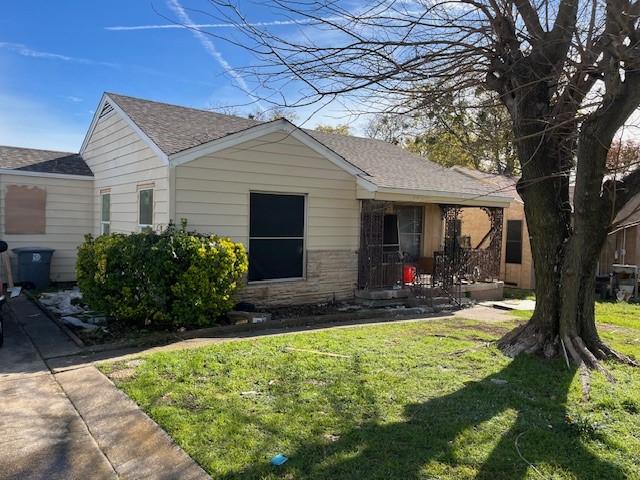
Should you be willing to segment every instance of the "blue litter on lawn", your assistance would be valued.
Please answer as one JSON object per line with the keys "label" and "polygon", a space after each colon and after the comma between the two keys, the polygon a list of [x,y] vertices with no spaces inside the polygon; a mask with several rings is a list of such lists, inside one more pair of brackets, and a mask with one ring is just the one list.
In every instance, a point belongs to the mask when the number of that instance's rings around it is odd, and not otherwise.
{"label": "blue litter on lawn", "polygon": [[289,458],[282,454],[276,454],[271,460],[271,464],[277,466],[283,465],[288,459]]}

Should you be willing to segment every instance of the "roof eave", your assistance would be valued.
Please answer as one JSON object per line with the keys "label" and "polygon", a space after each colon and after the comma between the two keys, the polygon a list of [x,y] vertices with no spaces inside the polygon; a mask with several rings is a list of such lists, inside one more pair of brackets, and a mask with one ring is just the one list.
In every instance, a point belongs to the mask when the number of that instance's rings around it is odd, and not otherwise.
{"label": "roof eave", "polygon": [[358,185],[364,189],[370,195],[362,195],[361,197],[373,198],[382,197],[386,194],[393,195],[397,195],[414,198],[406,198],[407,201],[416,201],[412,199],[419,197],[427,203],[452,204],[463,206],[480,206],[508,208],[513,201],[511,198],[486,194],[471,194],[459,192],[452,192],[422,189],[397,188],[380,186],[376,185],[373,180],[362,178],[358,178]]}
{"label": "roof eave", "polygon": [[614,230],[611,230],[608,234],[608,235],[612,235],[620,231],[640,226],[640,221],[635,221],[627,224],[625,224],[617,225]]}
{"label": "roof eave", "polygon": [[81,180],[94,180],[94,175],[85,175],[71,174],[48,172],[42,172],[31,170],[8,169],[4,168],[0,168],[0,175],[8,175],[29,176],[33,177],[54,178],[64,179]]}

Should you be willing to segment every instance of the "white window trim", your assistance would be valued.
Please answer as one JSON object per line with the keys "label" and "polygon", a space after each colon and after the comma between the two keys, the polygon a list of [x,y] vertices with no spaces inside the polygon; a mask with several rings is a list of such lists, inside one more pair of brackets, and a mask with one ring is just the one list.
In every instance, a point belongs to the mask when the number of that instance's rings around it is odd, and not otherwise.
{"label": "white window trim", "polygon": [[[100,214],[100,234],[103,235],[105,234],[104,230],[104,226],[107,225],[109,226],[109,233],[111,233],[110,225],[111,223],[110,219],[111,217],[111,196],[110,192],[105,192],[100,194],[100,203],[101,207]],[[109,195],[109,220],[107,221],[103,220],[104,206],[104,196]]]}
{"label": "white window trim", "polygon": [[153,222],[154,210],[155,210],[154,206],[155,202],[154,188],[140,188],[138,191],[137,214],[138,224],[138,228],[142,230],[142,229],[147,228],[153,228],[153,223],[149,224],[144,224],[140,223],[141,209],[141,196],[142,192],[147,191],[152,191],[151,214],[151,218],[152,222]]}
{"label": "white window trim", "polygon": [[[248,231],[248,237],[247,254],[250,259],[250,244],[252,239],[255,240],[276,239],[280,240],[293,239],[298,240],[302,239],[303,243],[302,272],[302,276],[298,277],[287,277],[248,281],[247,285],[253,285],[269,283],[304,281],[307,277],[307,244],[308,196],[306,193],[292,192],[287,192],[263,191],[251,190],[248,195],[249,212],[247,217],[248,221],[247,227]],[[303,209],[304,221],[302,237],[252,237],[250,234],[250,227],[251,223],[250,218],[251,206],[250,201],[252,193],[261,194],[298,196],[303,197],[304,204]]]}

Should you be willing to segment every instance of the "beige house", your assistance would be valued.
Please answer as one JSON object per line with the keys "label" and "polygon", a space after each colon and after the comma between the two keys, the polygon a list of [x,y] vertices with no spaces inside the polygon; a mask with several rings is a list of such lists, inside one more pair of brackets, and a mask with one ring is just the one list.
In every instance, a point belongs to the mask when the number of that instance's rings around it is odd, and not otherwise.
{"label": "beige house", "polygon": [[[510,176],[492,174],[462,167],[452,167],[456,170],[486,184],[491,186],[495,192],[500,192],[513,198],[508,207],[504,209],[502,248],[500,275],[506,286],[528,289],[533,289],[535,285],[535,280],[532,256],[524,210],[524,203],[517,191],[515,186],[518,179]],[[478,245],[482,240],[488,227],[489,221],[488,217],[481,212],[467,209],[463,210],[461,226],[462,236],[469,237],[471,245]]]}
{"label": "beige house", "polygon": [[[77,175],[28,177],[15,172],[8,175],[19,185],[40,180],[47,193],[46,228],[42,236],[5,236],[11,247],[18,244],[55,245],[53,280],[73,280],[73,250],[81,242],[83,233],[132,232],[148,226],[158,230],[173,221],[186,220],[189,227],[203,233],[215,233],[246,244],[251,264],[242,297],[259,304],[326,301],[353,298],[355,290],[366,286],[363,271],[389,271],[388,253],[401,257],[403,264],[433,264],[444,243],[443,205],[458,205],[501,212],[512,203],[509,196],[494,190],[493,186],[462,173],[436,165],[395,146],[376,140],[302,130],[284,119],[264,122],[107,93],[102,98],[78,155],[89,171],[85,179]],[[381,206],[376,217],[369,215],[372,206]],[[0,173],[1,188],[6,189],[3,169]],[[374,231],[380,238],[374,242],[369,234]],[[380,252],[380,263],[371,253]],[[79,198],[64,196],[63,190]],[[66,223],[57,218],[71,217]]]}

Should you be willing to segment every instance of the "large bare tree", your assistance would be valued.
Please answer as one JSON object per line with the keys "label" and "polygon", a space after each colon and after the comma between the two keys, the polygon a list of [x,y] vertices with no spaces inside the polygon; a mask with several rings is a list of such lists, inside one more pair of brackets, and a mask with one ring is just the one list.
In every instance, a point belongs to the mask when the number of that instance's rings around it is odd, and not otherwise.
{"label": "large bare tree", "polygon": [[[270,0],[269,5],[288,19],[300,19],[301,29],[296,35],[280,35],[247,21],[243,7],[221,0],[211,0],[213,15],[237,24],[240,34],[230,40],[253,52],[259,60],[248,72],[260,79],[266,99],[287,105],[320,104],[331,99],[348,97],[353,110],[406,112],[454,93],[463,98],[480,87],[495,93],[509,112],[522,176],[516,187],[524,200],[536,275],[536,308],[531,321],[503,337],[499,344],[508,355],[537,351],[549,357],[564,351],[579,364],[601,369],[599,359],[611,358],[630,363],[634,361],[614,351],[599,338],[594,317],[594,296],[597,259],[611,222],[624,203],[640,189],[640,169],[614,179],[606,177],[607,154],[615,134],[640,104],[640,0],[416,0],[412,1],[374,0],[355,10],[348,10],[340,0]],[[573,207],[568,190],[571,171],[576,172]]]}

